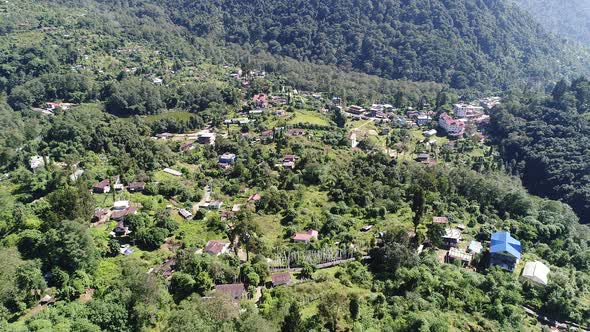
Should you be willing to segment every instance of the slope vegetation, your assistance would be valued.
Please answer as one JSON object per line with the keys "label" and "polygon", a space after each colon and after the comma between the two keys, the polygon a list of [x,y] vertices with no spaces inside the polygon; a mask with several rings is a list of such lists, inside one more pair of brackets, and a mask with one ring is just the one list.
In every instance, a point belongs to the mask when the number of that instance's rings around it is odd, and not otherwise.
{"label": "slope vegetation", "polygon": [[590,46],[590,4],[584,0],[571,0],[567,1],[557,0],[512,0],[516,3],[523,9],[528,12],[548,29],[553,32],[573,39]]}
{"label": "slope vegetation", "polygon": [[175,22],[203,36],[214,36],[229,42],[260,48],[297,59],[337,65],[393,79],[401,78],[449,83],[454,88],[474,87],[480,89],[487,87],[505,88],[514,85],[534,85],[547,78],[553,78],[560,73],[570,73],[581,68],[573,56],[575,52],[562,42],[548,35],[541,27],[516,7],[502,0],[389,0],[379,1],[367,0],[353,1],[263,0],[243,1],[239,0],[215,1],[174,0],[166,2],[170,14]]}

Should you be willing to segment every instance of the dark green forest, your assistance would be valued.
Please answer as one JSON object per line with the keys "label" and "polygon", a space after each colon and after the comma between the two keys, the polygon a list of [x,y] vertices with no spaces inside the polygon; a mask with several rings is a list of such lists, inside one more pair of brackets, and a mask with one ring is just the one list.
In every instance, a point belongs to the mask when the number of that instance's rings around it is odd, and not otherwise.
{"label": "dark green forest", "polygon": [[447,83],[457,89],[474,88],[478,90],[516,86],[543,87],[548,79],[558,79],[559,75],[584,70],[576,56],[577,51],[566,43],[547,34],[541,26],[517,8],[504,1],[493,0],[429,1],[416,0],[358,1],[240,1],[206,2],[187,0],[173,0],[165,4],[174,22],[202,36],[210,36],[257,49],[261,48],[275,54],[288,56],[295,59],[327,64],[334,64],[346,69],[353,69],[388,78]]}
{"label": "dark green forest", "polygon": [[496,136],[508,170],[522,178],[525,185],[533,193],[566,202],[574,208],[584,223],[590,222],[590,129],[589,119],[590,83],[587,79],[580,78],[569,84],[563,81],[558,82],[551,97],[522,99],[506,105],[493,113],[494,132]]}

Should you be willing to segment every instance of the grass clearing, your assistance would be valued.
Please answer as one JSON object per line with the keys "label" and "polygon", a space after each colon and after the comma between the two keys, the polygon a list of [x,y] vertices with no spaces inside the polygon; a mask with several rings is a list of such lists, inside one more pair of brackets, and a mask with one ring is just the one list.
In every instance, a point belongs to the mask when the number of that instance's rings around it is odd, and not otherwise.
{"label": "grass clearing", "polygon": [[343,285],[335,276],[337,272],[342,270],[342,267],[331,267],[333,268],[324,269],[314,272],[314,280],[321,280],[321,282],[311,281],[307,281],[294,285],[291,289],[293,294],[302,306],[301,314],[303,318],[309,318],[316,314],[321,299],[328,294],[335,293],[345,295],[349,295],[356,294],[362,297],[370,296],[371,291],[367,289],[361,288],[355,285],[347,286]]}
{"label": "grass clearing", "polygon": [[326,126],[330,125],[330,122],[323,116],[320,113],[312,111],[305,111],[299,110],[294,113],[294,117],[288,121],[288,124],[308,123],[310,124]]}
{"label": "grass clearing", "polygon": [[263,239],[272,244],[276,242],[280,242],[283,241],[284,228],[280,222],[281,215],[253,215],[253,221],[258,227],[261,230]]}
{"label": "grass clearing", "polygon": [[175,234],[178,239],[182,239],[185,243],[187,247],[201,248],[210,240],[220,239],[224,239],[225,235],[208,229],[206,221],[200,220],[185,220],[181,218],[177,213],[173,218],[179,222],[179,227]]}

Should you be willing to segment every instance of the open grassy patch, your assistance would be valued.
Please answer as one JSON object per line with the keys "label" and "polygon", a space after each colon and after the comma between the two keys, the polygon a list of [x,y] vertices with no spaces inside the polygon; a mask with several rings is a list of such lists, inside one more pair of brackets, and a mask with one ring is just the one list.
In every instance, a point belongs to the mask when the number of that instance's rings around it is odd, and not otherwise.
{"label": "open grassy patch", "polygon": [[253,221],[258,227],[261,231],[263,240],[271,244],[277,242],[281,242],[284,234],[284,228],[280,222],[281,215],[253,215]]}
{"label": "open grassy patch", "polygon": [[330,123],[324,116],[317,112],[311,111],[307,111],[299,110],[294,113],[294,117],[288,121],[288,124],[306,123],[325,126],[329,125]]}
{"label": "open grassy patch", "polygon": [[225,235],[215,231],[208,229],[207,222],[202,220],[185,220],[179,217],[178,214],[174,214],[175,220],[179,221],[179,227],[175,234],[176,238],[181,240],[185,243],[186,247],[193,248],[202,248],[209,240],[224,239]]}

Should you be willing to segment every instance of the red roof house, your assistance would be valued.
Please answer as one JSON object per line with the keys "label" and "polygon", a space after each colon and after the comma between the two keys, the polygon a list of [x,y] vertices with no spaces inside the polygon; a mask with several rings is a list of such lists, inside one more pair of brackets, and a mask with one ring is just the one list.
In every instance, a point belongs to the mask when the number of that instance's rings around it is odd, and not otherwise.
{"label": "red roof house", "polygon": [[433,223],[436,224],[447,224],[448,222],[448,218],[446,217],[433,217],[432,220]]}
{"label": "red roof house", "polygon": [[126,226],[125,225],[123,221],[119,221],[113,231],[114,232],[116,236],[127,236],[130,232],[128,227]]}
{"label": "red roof house", "polygon": [[122,210],[116,210],[112,212],[111,217],[112,220],[120,221],[124,219],[126,217],[130,215],[133,215],[137,213],[137,207],[132,206],[126,208]]}
{"label": "red roof house", "polygon": [[439,119],[439,126],[445,130],[449,136],[458,137],[463,135],[465,130],[465,122],[451,118],[447,113],[443,113]]}
{"label": "red roof house", "polygon": [[295,162],[297,157],[294,155],[285,155],[283,159],[283,162]]}
{"label": "red roof house", "polygon": [[291,275],[288,271],[283,273],[275,274],[271,275],[271,277],[272,283],[274,287],[284,285],[290,285],[291,283]]}
{"label": "red roof house", "polygon": [[230,284],[216,285],[215,287],[215,291],[221,293],[228,295],[231,299],[236,300],[242,299],[246,294],[246,290],[244,284],[240,283],[236,284]]}
{"label": "red roof house", "polygon": [[235,217],[236,213],[232,211],[221,211],[220,216],[222,221],[226,221],[231,219]]}
{"label": "red roof house", "polygon": [[108,215],[109,211],[106,209],[96,208],[93,215],[92,222],[97,222],[101,221]]}
{"label": "red roof house", "polygon": [[258,193],[255,194],[249,197],[248,201],[259,201],[261,199],[261,195]]}
{"label": "red roof house", "polygon": [[265,137],[269,137],[272,138],[274,134],[273,130],[268,130],[261,132],[261,136]]}
{"label": "red roof house", "polygon": [[194,142],[186,142],[182,144],[181,143],[180,150],[182,152],[186,152],[194,149]]}
{"label": "red roof house", "polygon": [[268,99],[267,95],[263,94],[256,94],[252,99],[252,100],[257,107],[266,108],[268,105]]}
{"label": "red roof house", "polygon": [[301,129],[289,129],[287,132],[288,135],[293,136],[304,136],[305,134],[305,130]]}
{"label": "red roof house", "polygon": [[110,192],[110,180],[106,179],[103,180],[93,186],[93,192],[98,193],[106,193]]}
{"label": "red roof house", "polygon": [[230,243],[226,241],[218,240],[210,240],[205,247],[204,252],[215,256],[228,253],[229,251],[229,247]]}
{"label": "red roof house", "polygon": [[313,239],[317,239],[318,237],[318,232],[315,230],[311,229],[304,233],[295,233],[293,236],[293,241],[296,242],[305,242],[305,243],[309,242]]}

